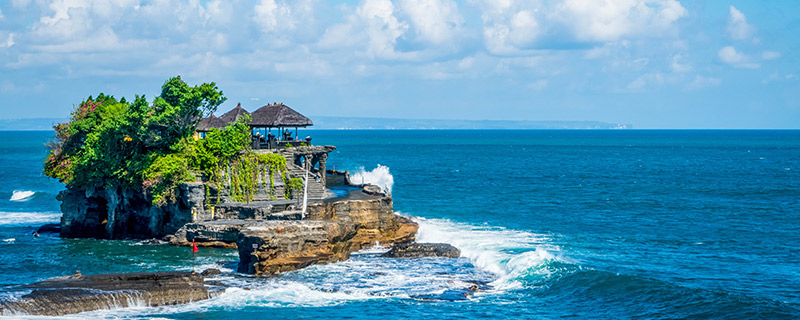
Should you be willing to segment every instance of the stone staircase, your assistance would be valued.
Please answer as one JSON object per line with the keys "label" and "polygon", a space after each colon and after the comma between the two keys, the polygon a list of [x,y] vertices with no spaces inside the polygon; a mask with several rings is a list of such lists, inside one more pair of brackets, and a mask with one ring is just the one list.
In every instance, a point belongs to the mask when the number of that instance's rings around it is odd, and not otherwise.
{"label": "stone staircase", "polygon": [[[308,200],[318,200],[328,198],[328,193],[325,187],[321,181],[316,181],[318,180],[314,177],[325,173],[317,173],[309,172],[308,179],[309,177],[308,186]],[[295,164],[294,161],[293,155],[285,155],[287,171],[291,177],[299,178],[303,179],[305,176],[305,171],[302,167]],[[302,198],[302,189],[300,195]]]}

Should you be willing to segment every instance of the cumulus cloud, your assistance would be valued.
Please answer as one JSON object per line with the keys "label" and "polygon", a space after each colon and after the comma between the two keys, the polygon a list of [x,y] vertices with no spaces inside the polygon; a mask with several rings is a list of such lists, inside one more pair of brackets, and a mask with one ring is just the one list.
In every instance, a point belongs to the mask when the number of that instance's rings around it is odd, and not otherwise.
{"label": "cumulus cloud", "polygon": [[760,67],[760,65],[751,61],[751,59],[746,55],[742,53],[737,51],[733,46],[726,46],[719,50],[718,55],[721,61],[733,66],[739,68],[755,69]]}
{"label": "cumulus cloud", "polygon": [[398,5],[407,16],[418,39],[434,45],[439,45],[452,44],[453,41],[457,41],[463,32],[464,19],[460,13],[457,4],[451,0],[403,0],[398,2]]}
{"label": "cumulus cloud", "polygon": [[727,31],[730,36],[736,39],[745,40],[743,39],[748,39],[754,35],[755,31],[753,27],[748,23],[744,14],[733,6],[730,6],[729,11],[730,11],[728,20]]}
{"label": "cumulus cloud", "polygon": [[527,49],[572,46],[583,43],[587,44],[618,41],[627,38],[663,37],[667,35],[675,34],[674,22],[687,14],[686,9],[676,0],[636,0],[616,1],[564,0],[547,2],[531,1],[505,1],[483,0],[476,3],[482,10],[484,40],[489,51],[498,54],[514,54]]}
{"label": "cumulus cloud", "polygon": [[600,42],[615,41],[625,36],[657,36],[671,29],[673,22],[686,15],[687,11],[676,0],[638,0],[616,1],[570,0],[565,0],[556,6],[554,16],[559,20],[573,27],[573,31],[578,40]]}
{"label": "cumulus cloud", "polygon": [[324,34],[318,43],[321,48],[355,50],[370,58],[387,59],[394,59],[401,58],[402,54],[395,49],[398,39],[405,34],[409,27],[407,23],[399,20],[395,15],[395,8],[392,2],[388,0],[365,0],[348,16],[344,22],[327,28]]}

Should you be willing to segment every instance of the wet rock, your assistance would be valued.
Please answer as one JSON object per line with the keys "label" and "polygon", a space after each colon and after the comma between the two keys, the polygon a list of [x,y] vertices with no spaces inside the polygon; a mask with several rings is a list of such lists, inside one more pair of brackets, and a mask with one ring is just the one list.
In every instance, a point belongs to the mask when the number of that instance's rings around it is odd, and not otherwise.
{"label": "wet rock", "polygon": [[362,192],[372,195],[385,195],[383,191],[380,186],[370,184],[366,184],[362,189]]}
{"label": "wet rock", "polygon": [[32,289],[31,293],[21,296],[18,300],[0,302],[0,315],[36,315],[57,316],[101,309],[119,308],[140,305],[155,306],[181,304],[207,299],[217,294],[217,292],[209,291],[204,282],[204,275],[190,272],[170,271],[166,272],[117,273],[111,274],[83,275],[76,271],[75,275],[51,279],[25,286],[26,289]]}
{"label": "wet rock", "polygon": [[309,206],[307,220],[297,221],[264,221],[247,224],[241,227],[238,245],[240,262],[237,268],[239,272],[255,274],[272,274],[294,270],[315,264],[322,264],[346,260],[353,252],[379,244],[388,245],[401,242],[412,242],[419,226],[410,219],[394,214],[391,197],[371,197],[370,199],[337,201],[316,203]]}
{"label": "wet rock", "polygon": [[382,257],[403,258],[434,257],[439,257],[458,258],[460,255],[460,250],[452,245],[443,243],[399,243],[401,244],[396,244],[387,252],[382,255]]}
{"label": "wet rock", "polygon": [[255,274],[272,274],[299,269],[315,264],[322,264],[346,260],[351,252],[349,240],[355,236],[356,232],[352,225],[341,224],[330,221],[265,221],[246,226],[241,231],[238,243],[240,261],[238,267],[239,272]]}
{"label": "wet rock", "polygon": [[218,269],[211,268],[213,269],[207,269],[202,272],[201,275],[205,277],[208,277],[221,274],[221,271]]}
{"label": "wet rock", "polygon": [[179,246],[191,246],[193,239],[198,247],[214,247],[235,249],[241,228],[252,221],[233,219],[217,220],[189,223],[180,228],[175,234],[163,238],[172,245]]}
{"label": "wet rock", "polygon": [[51,224],[46,224],[39,227],[36,231],[36,233],[42,234],[43,233],[60,233],[61,227],[60,223],[55,223]]}

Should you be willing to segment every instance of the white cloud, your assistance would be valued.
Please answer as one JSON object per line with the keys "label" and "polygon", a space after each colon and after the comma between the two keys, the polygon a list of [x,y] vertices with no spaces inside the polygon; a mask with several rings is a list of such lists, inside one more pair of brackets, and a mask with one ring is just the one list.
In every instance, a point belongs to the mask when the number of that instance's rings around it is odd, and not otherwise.
{"label": "white cloud", "polygon": [[665,83],[665,77],[660,73],[648,73],[639,77],[627,85],[627,89],[632,90],[636,90],[641,89],[648,85],[660,85]]}
{"label": "white cloud", "polygon": [[675,72],[684,73],[682,72],[687,72],[692,70],[692,66],[687,63],[684,63],[684,58],[681,54],[677,54],[673,56],[673,57],[671,65],[671,69]]}
{"label": "white cloud", "polygon": [[3,13],[2,15],[2,10],[0,10],[0,19],[3,19],[4,17]]}
{"label": "white cloud", "polygon": [[565,0],[554,8],[556,19],[573,28],[574,33],[578,40],[593,42],[600,42],[615,41],[623,37],[632,36],[659,36],[672,28],[673,22],[686,15],[687,11],[676,0],[633,0],[611,1],[579,0]]}
{"label": "white cloud", "polygon": [[564,0],[545,2],[540,1],[486,0],[475,0],[482,11],[484,41],[488,50],[496,54],[518,54],[532,48],[557,48],[579,43],[615,42],[628,38],[642,38],[672,36],[676,34],[673,23],[688,13],[676,0],[632,0],[610,1],[580,0]]}
{"label": "white cloud", "polygon": [[15,43],[13,39],[14,35],[13,33],[9,33],[8,37],[6,41],[3,46],[7,48],[13,47]]}
{"label": "white cloud", "polygon": [[755,31],[751,25],[747,23],[745,15],[741,11],[737,10],[734,6],[730,6],[730,12],[728,21],[727,30],[728,34],[733,38],[742,40],[747,39],[754,35]]}
{"label": "white cloud", "polygon": [[705,77],[698,75],[696,75],[695,79],[687,85],[687,89],[695,90],[707,87],[716,86],[720,85],[722,81],[718,78],[712,77]]}
{"label": "white cloud", "polygon": [[457,4],[451,0],[403,0],[399,2],[399,7],[407,14],[415,32],[420,40],[436,45],[449,44],[459,38],[463,32],[462,28],[464,23],[464,19],[459,12]]}
{"label": "white cloud", "polygon": [[780,52],[770,51],[765,51],[763,52],[762,53],[762,59],[765,60],[772,60],[780,58],[782,56]]}
{"label": "white cloud", "polygon": [[290,19],[291,9],[287,4],[283,3],[279,4],[272,0],[261,0],[259,4],[254,7],[254,15],[253,19],[256,24],[259,25],[262,31],[269,32],[275,31],[279,29],[286,29],[290,30],[294,28],[294,21]]}
{"label": "white cloud", "polygon": [[17,9],[21,9],[25,8],[30,4],[32,0],[13,0],[11,1],[12,7],[13,7]]}
{"label": "white cloud", "polygon": [[732,46],[726,46],[719,50],[718,56],[722,61],[735,67],[740,68],[755,69],[760,67],[761,64],[753,63],[749,57],[744,54],[739,52]]}
{"label": "white cloud", "polygon": [[404,35],[409,27],[407,23],[399,20],[395,15],[395,6],[388,0],[365,0],[347,17],[345,22],[327,28],[324,34],[318,43],[320,48],[353,50],[371,59],[406,59],[413,58],[415,54],[405,54],[394,49],[399,38]]}

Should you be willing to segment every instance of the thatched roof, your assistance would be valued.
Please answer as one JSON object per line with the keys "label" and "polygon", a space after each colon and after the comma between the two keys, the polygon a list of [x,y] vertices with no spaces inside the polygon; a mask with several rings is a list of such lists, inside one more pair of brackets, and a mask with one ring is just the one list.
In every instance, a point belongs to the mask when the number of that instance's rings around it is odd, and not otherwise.
{"label": "thatched roof", "polygon": [[264,106],[255,111],[251,114],[251,118],[250,126],[255,127],[302,127],[313,126],[312,121],[306,117],[282,103],[276,103]]}
{"label": "thatched roof", "polygon": [[216,117],[212,114],[210,116],[201,120],[198,125],[196,131],[201,132],[209,132],[213,128],[222,129],[228,124],[220,118]]}
{"label": "thatched roof", "polygon": [[226,125],[229,123],[236,122],[242,115],[249,114],[244,108],[242,108],[240,102],[236,107],[229,111],[219,117]]}

